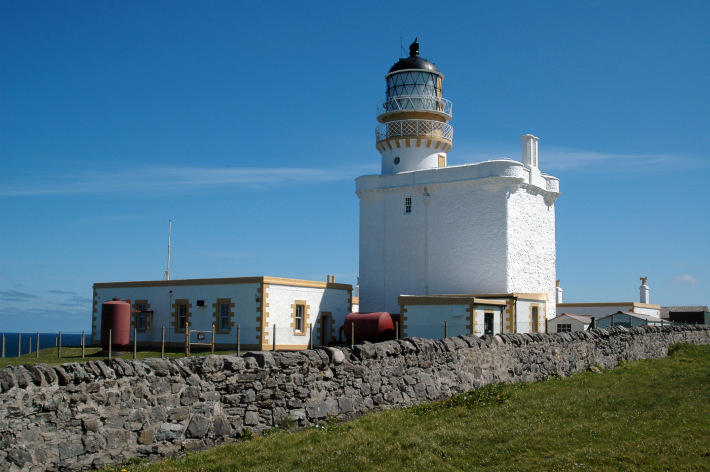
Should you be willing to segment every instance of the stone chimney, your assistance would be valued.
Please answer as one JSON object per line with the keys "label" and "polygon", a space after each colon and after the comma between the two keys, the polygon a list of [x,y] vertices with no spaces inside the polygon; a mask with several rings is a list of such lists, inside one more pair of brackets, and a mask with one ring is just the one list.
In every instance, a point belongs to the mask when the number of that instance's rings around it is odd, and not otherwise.
{"label": "stone chimney", "polygon": [[530,134],[525,135],[521,136],[522,142],[522,162],[525,166],[537,168],[538,166],[538,142],[539,138],[534,136]]}
{"label": "stone chimney", "polygon": [[647,304],[651,303],[650,302],[649,293],[649,288],[647,284],[647,277],[641,277],[642,284],[639,288],[640,292],[640,303]]}

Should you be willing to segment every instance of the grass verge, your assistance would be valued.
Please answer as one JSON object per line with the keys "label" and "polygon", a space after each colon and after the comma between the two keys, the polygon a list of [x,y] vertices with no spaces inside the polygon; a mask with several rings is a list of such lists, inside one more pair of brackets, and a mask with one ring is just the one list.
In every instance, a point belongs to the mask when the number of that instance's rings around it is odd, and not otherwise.
{"label": "grass verge", "polygon": [[473,470],[484,469],[493,471],[558,470],[623,471],[710,470],[710,408],[710,346],[679,345],[672,348],[668,358],[627,363],[616,369],[597,374],[589,372],[551,381],[491,387],[481,393],[469,393],[456,399],[405,409],[395,409],[371,415],[346,423],[329,422],[320,427],[299,431],[277,430],[269,434],[210,450],[152,464],[132,464],[106,469],[107,471],[138,470],[149,472],[186,471],[350,471]]}
{"label": "grass verge", "polygon": [[[35,350],[31,353],[20,356],[8,357],[0,358],[0,369],[9,366],[15,366],[25,364],[45,363],[54,365],[75,362],[95,361],[108,359],[107,355],[102,354],[102,348],[93,346],[87,346],[85,350],[85,356],[82,360],[82,351],[81,347],[62,347],[61,352],[61,358],[58,357],[58,350],[56,347],[40,349],[38,358]],[[161,352],[153,350],[139,350],[136,354],[138,359],[153,357],[161,357]],[[166,349],[165,353],[165,357],[174,358],[179,358],[184,357],[184,349]],[[133,359],[133,353],[132,352],[113,353],[112,358],[121,358],[127,360]],[[201,350],[191,353],[192,356],[208,355],[210,352]],[[235,350],[229,351],[215,351],[216,355],[236,354]]]}

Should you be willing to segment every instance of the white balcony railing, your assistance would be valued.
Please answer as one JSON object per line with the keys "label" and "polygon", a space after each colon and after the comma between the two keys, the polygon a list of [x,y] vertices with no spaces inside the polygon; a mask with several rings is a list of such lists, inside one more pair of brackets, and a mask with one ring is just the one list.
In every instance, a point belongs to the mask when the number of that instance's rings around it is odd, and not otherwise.
{"label": "white balcony railing", "polygon": [[432,111],[444,114],[451,118],[452,114],[452,103],[448,100],[439,97],[423,96],[397,96],[377,103],[377,115],[397,111],[417,110],[428,111]]}
{"label": "white balcony railing", "polygon": [[376,140],[377,142],[394,137],[412,136],[423,137],[432,137],[449,141],[452,141],[453,135],[453,127],[447,123],[430,120],[403,120],[384,123],[376,127]]}

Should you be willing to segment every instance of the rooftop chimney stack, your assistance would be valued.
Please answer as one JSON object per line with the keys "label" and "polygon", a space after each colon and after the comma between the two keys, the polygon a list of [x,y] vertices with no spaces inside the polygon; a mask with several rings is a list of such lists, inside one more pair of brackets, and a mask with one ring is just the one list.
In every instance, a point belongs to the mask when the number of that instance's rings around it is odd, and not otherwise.
{"label": "rooftop chimney stack", "polygon": [[522,162],[525,166],[538,168],[538,142],[539,138],[534,136],[530,134],[525,135],[521,136],[522,142]]}
{"label": "rooftop chimney stack", "polygon": [[560,286],[560,281],[559,278],[556,282],[556,303],[558,304],[562,304],[563,302],[563,290]]}
{"label": "rooftop chimney stack", "polygon": [[640,280],[642,281],[642,285],[639,287],[640,291],[640,303],[647,304],[651,303],[650,302],[649,293],[649,288],[647,284],[647,277],[641,277]]}

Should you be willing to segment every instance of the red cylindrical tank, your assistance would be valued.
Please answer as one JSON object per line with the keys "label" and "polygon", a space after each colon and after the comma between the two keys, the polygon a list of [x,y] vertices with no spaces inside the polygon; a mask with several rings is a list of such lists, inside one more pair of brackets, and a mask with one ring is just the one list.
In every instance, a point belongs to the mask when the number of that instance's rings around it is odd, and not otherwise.
{"label": "red cylindrical tank", "polygon": [[373,312],[371,313],[351,313],[346,316],[343,328],[347,342],[350,343],[351,329],[351,325],[354,325],[355,342],[360,342],[365,341],[376,342],[395,339],[394,323],[390,314],[386,312]]}
{"label": "red cylindrical tank", "polygon": [[114,348],[122,349],[128,347],[130,343],[130,334],[131,304],[116,298],[102,304],[101,331],[101,341],[102,349],[109,350],[109,330],[111,330],[111,343]]}

